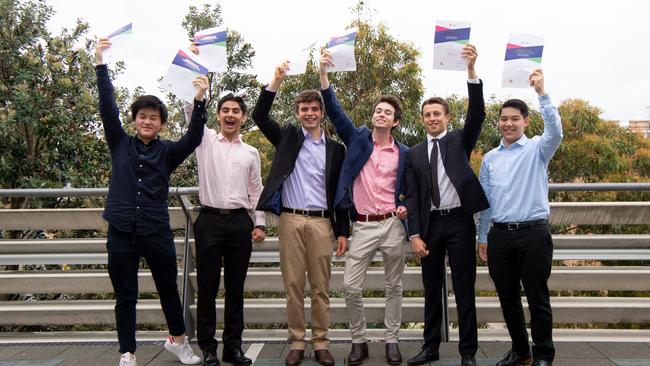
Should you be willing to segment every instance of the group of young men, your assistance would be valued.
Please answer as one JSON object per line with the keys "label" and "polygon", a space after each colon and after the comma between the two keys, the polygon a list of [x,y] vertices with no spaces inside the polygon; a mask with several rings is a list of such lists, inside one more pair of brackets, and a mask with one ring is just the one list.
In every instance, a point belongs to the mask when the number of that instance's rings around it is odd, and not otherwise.
{"label": "group of young men", "polygon": [[[539,97],[544,124],[544,134],[528,139],[523,132],[529,121],[527,104],[513,98],[502,105],[498,125],[502,138],[500,145],[485,155],[478,179],[468,164],[486,116],[481,81],[475,72],[476,48],[468,44],[461,54],[467,59],[469,104],[463,128],[448,130],[449,106],[443,98],[432,97],[423,102],[420,115],[427,132],[427,140],[409,148],[395,139],[392,133],[401,123],[402,110],[399,98],[390,94],[379,97],[372,109],[371,127],[357,127],[343,109],[328,78],[327,68],[334,64],[327,50],[320,55],[320,91],[304,90],[295,97],[294,106],[298,124],[277,122],[270,116],[274,99],[288,71],[288,61],[277,66],[271,83],[263,87],[251,115],[258,128],[277,149],[266,182],[262,187],[259,152],[241,140],[240,129],[247,116],[244,99],[229,93],[217,102],[219,133],[206,127],[205,95],[210,83],[204,75],[193,80],[197,93],[193,104],[186,104],[187,133],[177,142],[158,139],[158,134],[167,119],[167,108],[156,96],[141,96],[130,106],[137,134],[129,137],[122,128],[108,72],[101,55],[111,42],[102,38],[96,48],[99,107],[113,166],[104,218],[109,222],[108,242],[109,272],[116,296],[115,310],[122,366],[135,366],[135,310],[139,259],[144,256],[151,269],[171,335],[164,345],[185,364],[218,365],[215,304],[222,266],[224,270],[225,306],[222,361],[244,366],[252,363],[242,351],[244,285],[253,243],[264,241],[264,210],[279,215],[279,242],[281,271],[286,292],[289,351],[284,362],[288,366],[298,366],[303,359],[307,341],[304,302],[305,279],[309,280],[311,303],[311,345],[317,363],[334,366],[335,360],[329,351],[331,255],[345,256],[344,293],[353,345],[345,363],[359,366],[369,357],[362,291],[367,269],[379,249],[383,257],[385,276],[385,362],[396,366],[404,362],[398,345],[402,311],[402,282],[407,244],[421,264],[425,298],[423,344],[420,353],[407,360],[408,365],[419,365],[438,360],[442,321],[442,284],[446,275],[445,254],[451,268],[453,288],[458,310],[461,366],[476,365],[475,354],[478,347],[475,298],[476,254],[489,265],[512,341],[512,348],[496,366],[527,364],[546,366],[553,362],[552,318],[547,281],[550,274],[553,247],[548,225],[547,166],[562,138],[561,119],[545,91],[542,70],[534,70],[529,80]],[[197,336],[203,360],[193,354],[185,333],[177,285],[176,255],[167,212],[167,198],[170,174],[193,150],[197,153],[201,211],[194,225],[198,283]],[[532,353],[529,345],[520,294],[522,282],[531,311]],[[343,144],[328,137],[321,125],[326,113]],[[477,245],[474,216],[479,211]]]}

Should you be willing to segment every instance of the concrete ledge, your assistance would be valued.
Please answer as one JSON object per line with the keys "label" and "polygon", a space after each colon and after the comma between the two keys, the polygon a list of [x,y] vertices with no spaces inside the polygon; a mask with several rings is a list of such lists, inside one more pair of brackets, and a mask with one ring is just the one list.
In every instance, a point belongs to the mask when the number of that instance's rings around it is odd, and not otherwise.
{"label": "concrete ledge", "polygon": [[[0,302],[0,310],[3,325],[92,324],[114,324],[114,301],[97,301],[4,302]],[[618,323],[622,322],[641,323],[650,323],[650,298],[600,298],[554,297],[552,303],[555,323]],[[247,299],[245,303],[245,318],[247,323],[267,324],[272,323],[283,323],[286,319],[286,299],[270,299]],[[477,300],[477,316],[479,322],[496,323],[503,322],[500,306],[497,298],[480,296]],[[137,304],[138,324],[164,324],[165,322],[158,300],[142,300]],[[423,298],[403,298],[402,321],[406,323],[422,322],[424,302]],[[368,322],[383,322],[384,316],[385,299],[381,298],[365,298],[366,318]],[[331,318],[333,323],[347,323],[347,316],[344,298],[331,299]],[[450,321],[457,322],[454,298],[449,298]],[[223,301],[218,299],[217,306],[218,315],[223,313]],[[195,315],[197,306],[191,305],[191,311]],[[307,298],[305,308],[310,309],[310,302]],[[304,314],[309,323],[309,309]]]}
{"label": "concrete ledge", "polygon": [[[33,293],[112,293],[113,289],[107,272],[103,271],[0,271],[0,294]],[[650,291],[650,267],[553,267],[548,287],[552,290],[578,291],[583,290],[621,290]],[[245,290],[249,292],[284,292],[280,268],[259,268],[251,267],[248,272]],[[420,267],[406,267],[403,280],[403,288],[407,291],[423,289]],[[371,267],[368,271],[364,286],[365,290],[384,291],[384,277],[383,268]],[[476,290],[494,291],[494,285],[490,278],[486,267],[477,267]],[[139,292],[156,292],[152,277],[149,271],[142,270],[139,274]],[[331,290],[336,292],[343,291],[343,268],[336,267],[332,269]],[[191,281],[196,289],[196,272],[191,272]],[[448,284],[452,286],[450,271],[448,269]],[[179,273],[179,287],[182,278]],[[223,280],[220,284],[223,290]]]}

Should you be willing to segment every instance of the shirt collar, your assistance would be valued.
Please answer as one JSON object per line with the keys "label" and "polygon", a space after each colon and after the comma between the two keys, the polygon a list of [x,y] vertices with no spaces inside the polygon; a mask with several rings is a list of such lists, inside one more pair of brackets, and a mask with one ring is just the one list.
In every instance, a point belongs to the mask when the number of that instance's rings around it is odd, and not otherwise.
{"label": "shirt collar", "polygon": [[[225,137],[220,131],[217,135],[217,139],[220,141],[225,141],[223,140],[230,141],[225,138]],[[236,143],[241,143],[241,136],[242,135],[238,134],[236,139],[235,139],[231,142]]]}
{"label": "shirt collar", "polygon": [[[511,146],[516,145],[523,146],[527,144],[529,140],[527,136],[524,134],[522,137],[513,143],[512,142]],[[499,147],[500,150],[505,149],[503,138],[502,137]]]}
{"label": "shirt collar", "polygon": [[[305,138],[305,141],[310,140],[315,143],[318,143],[312,139],[308,131],[303,127],[301,127],[303,133]],[[324,143],[325,143],[325,135],[324,130],[320,129],[320,141]]]}
{"label": "shirt collar", "polygon": [[[389,149],[394,150],[395,148],[395,141],[391,134],[390,136],[389,134],[389,144],[380,148],[385,149]],[[378,146],[379,146],[376,142],[376,140],[374,136],[372,136],[373,145]]]}
{"label": "shirt collar", "polygon": [[427,134],[427,140],[429,144],[433,139],[437,139],[439,140],[446,136],[446,135],[448,131],[446,130],[444,131],[436,137],[434,137],[429,134]]}
{"label": "shirt collar", "polygon": [[143,140],[139,137],[137,133],[134,136],[136,141],[140,144],[144,146],[148,146],[152,144],[153,143],[157,143],[160,139],[160,135],[157,135],[154,139],[150,140],[148,144],[145,144]]}

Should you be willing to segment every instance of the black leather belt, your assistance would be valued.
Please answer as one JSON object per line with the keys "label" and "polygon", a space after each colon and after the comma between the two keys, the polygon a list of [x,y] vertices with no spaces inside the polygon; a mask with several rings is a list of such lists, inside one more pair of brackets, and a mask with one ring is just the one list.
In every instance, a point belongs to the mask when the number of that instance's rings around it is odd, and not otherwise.
{"label": "black leather belt", "polygon": [[443,216],[454,215],[462,212],[462,208],[460,207],[461,206],[449,209],[432,210],[430,211],[431,215],[438,216]]}
{"label": "black leather belt", "polygon": [[216,208],[208,206],[201,206],[200,211],[200,212],[218,215],[225,215],[223,216],[231,215],[247,213],[249,211],[248,210],[244,208],[228,209]]}
{"label": "black leather belt", "polygon": [[544,225],[548,225],[548,219],[541,219],[537,220],[517,222],[504,223],[494,222],[491,227],[501,230],[515,231],[520,230],[527,229],[538,226]]}
{"label": "black leather belt", "polygon": [[303,210],[283,207],[281,212],[285,212],[292,213],[298,215],[314,217],[319,217],[328,218],[329,216],[329,211],[327,210]]}

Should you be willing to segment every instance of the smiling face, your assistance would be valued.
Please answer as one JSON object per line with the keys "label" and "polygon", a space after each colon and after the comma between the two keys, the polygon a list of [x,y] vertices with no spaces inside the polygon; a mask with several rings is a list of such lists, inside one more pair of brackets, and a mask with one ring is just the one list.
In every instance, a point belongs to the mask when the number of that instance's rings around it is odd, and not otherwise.
{"label": "smiling face", "polygon": [[390,104],[386,102],[379,102],[375,107],[373,113],[372,122],[374,128],[383,129],[391,129],[399,124],[399,120],[395,120],[395,108]]}
{"label": "smiling face", "polygon": [[501,109],[498,125],[499,130],[502,134],[506,147],[519,140],[523,136],[525,128],[529,123],[529,118],[523,116],[522,112],[518,108],[510,107],[505,107]]}
{"label": "smiling face", "polygon": [[309,102],[302,102],[298,103],[297,110],[297,118],[300,123],[305,130],[311,131],[319,127],[320,123],[323,118],[323,111],[318,101],[311,101]]}
{"label": "smiling face", "polygon": [[239,135],[241,127],[246,118],[239,104],[235,101],[226,101],[221,106],[218,112],[218,117],[222,135],[228,139],[231,140],[235,138]]}
{"label": "smiling face", "polygon": [[447,130],[447,124],[449,120],[449,115],[446,111],[444,105],[437,103],[431,103],[429,104],[425,104],[422,108],[422,117],[423,123],[427,131],[427,133],[433,137],[436,137],[442,133]]}
{"label": "smiling face", "polygon": [[139,138],[146,144],[155,139],[162,128],[162,121],[159,109],[149,108],[140,108],[135,117],[135,127]]}

